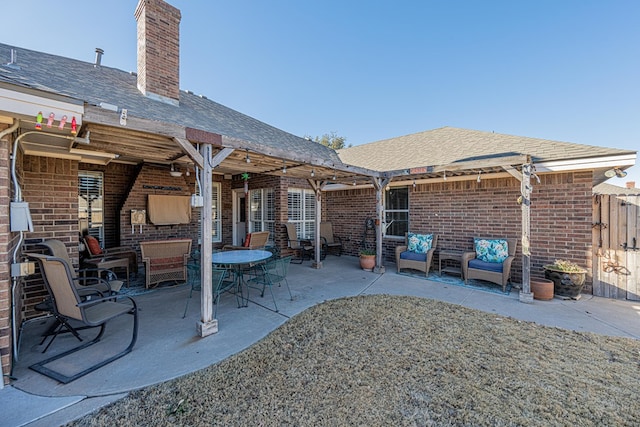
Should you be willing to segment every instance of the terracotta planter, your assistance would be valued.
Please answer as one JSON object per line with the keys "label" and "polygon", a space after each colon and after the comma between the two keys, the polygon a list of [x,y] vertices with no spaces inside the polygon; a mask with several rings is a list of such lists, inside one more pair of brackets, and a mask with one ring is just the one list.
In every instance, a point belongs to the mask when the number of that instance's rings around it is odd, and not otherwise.
{"label": "terracotta planter", "polygon": [[582,272],[569,272],[561,271],[549,268],[545,268],[545,278],[554,281],[554,294],[558,296],[571,298],[572,299],[578,299],[585,284],[586,275],[586,271]]}
{"label": "terracotta planter", "polygon": [[553,299],[554,295],[554,282],[551,280],[540,278],[533,278],[533,276],[530,280],[530,284],[531,292],[533,293],[534,299],[541,300],[549,300]]}
{"label": "terracotta planter", "polygon": [[361,254],[360,257],[360,266],[363,270],[368,271],[373,271],[376,261],[376,255],[365,255]]}

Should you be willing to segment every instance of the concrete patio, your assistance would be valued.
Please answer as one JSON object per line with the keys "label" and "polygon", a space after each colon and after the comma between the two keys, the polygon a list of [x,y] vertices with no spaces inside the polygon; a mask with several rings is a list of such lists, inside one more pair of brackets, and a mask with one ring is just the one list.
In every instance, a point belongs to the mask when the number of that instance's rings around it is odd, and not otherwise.
{"label": "concrete patio", "polygon": [[[553,300],[524,304],[519,301],[517,289],[504,295],[397,274],[393,264],[387,263],[387,273],[381,275],[359,270],[358,258],[328,256],[320,270],[313,269],[308,261],[300,265],[292,264],[289,273],[289,282],[294,299],[290,301],[285,286],[273,288],[280,312],[273,311],[273,303],[268,291],[263,298],[252,288],[248,307],[237,308],[235,296],[226,294],[218,308],[219,333],[200,339],[196,333],[196,323],[199,317],[200,297],[195,293],[190,303],[186,318],[182,317],[189,291],[188,285],[160,288],[135,298],[139,309],[140,327],[138,340],[132,352],[118,360],[68,384],[61,384],[29,369],[29,365],[78,344],[71,334],[60,335],[45,354],[41,354],[44,346],[39,345],[41,332],[45,330],[51,320],[30,322],[25,327],[25,332],[20,348],[20,356],[13,373],[15,380],[0,391],[0,410],[3,414],[0,424],[4,426],[50,426],[63,424],[125,396],[127,392],[184,375],[216,363],[252,345],[292,317],[309,307],[327,300],[363,294],[388,294],[416,296],[434,299],[549,326],[608,335],[640,339],[640,302],[610,300],[585,295],[579,301]],[[99,351],[128,342],[131,319],[127,316],[108,324],[104,339],[91,350]]]}

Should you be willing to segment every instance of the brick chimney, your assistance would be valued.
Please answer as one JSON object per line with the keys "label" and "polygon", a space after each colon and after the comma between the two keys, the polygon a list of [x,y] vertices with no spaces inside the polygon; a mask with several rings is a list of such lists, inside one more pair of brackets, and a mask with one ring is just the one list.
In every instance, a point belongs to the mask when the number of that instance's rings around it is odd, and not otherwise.
{"label": "brick chimney", "polygon": [[179,26],[181,18],[180,11],[162,0],[139,0],[135,13],[137,24],[137,87],[142,93],[150,98],[175,105],[179,104]]}
{"label": "brick chimney", "polygon": [[629,181],[624,184],[626,184],[626,188],[629,189],[634,189],[635,187],[635,181]]}

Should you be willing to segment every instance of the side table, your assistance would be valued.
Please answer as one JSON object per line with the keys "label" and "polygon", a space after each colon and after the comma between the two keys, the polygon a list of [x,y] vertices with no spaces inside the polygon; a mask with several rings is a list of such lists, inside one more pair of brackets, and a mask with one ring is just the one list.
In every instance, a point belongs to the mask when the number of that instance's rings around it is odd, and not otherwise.
{"label": "side table", "polygon": [[129,257],[122,258],[108,257],[98,258],[86,260],[84,263],[98,269],[102,269],[125,268],[126,270],[126,277],[125,279],[126,287],[129,287]]}
{"label": "side table", "polygon": [[[445,249],[439,251],[439,274],[441,277],[443,273],[454,274],[460,275],[464,279],[463,275],[462,266],[462,259],[463,251],[457,250],[449,250]],[[442,262],[447,260],[452,261],[456,261],[459,266],[447,266],[443,269]]]}

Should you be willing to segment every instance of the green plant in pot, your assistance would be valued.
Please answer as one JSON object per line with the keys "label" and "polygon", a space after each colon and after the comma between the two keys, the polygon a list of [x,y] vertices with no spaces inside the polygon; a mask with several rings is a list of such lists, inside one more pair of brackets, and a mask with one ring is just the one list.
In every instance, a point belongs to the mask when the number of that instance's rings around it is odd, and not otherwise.
{"label": "green plant in pot", "polygon": [[575,263],[567,260],[558,259],[552,264],[544,265],[545,278],[554,281],[554,294],[560,296],[576,299],[579,297],[585,283],[587,270]]}
{"label": "green plant in pot", "polygon": [[360,250],[360,266],[363,270],[368,271],[373,271],[376,262],[375,258],[376,254],[375,250],[366,248]]}

